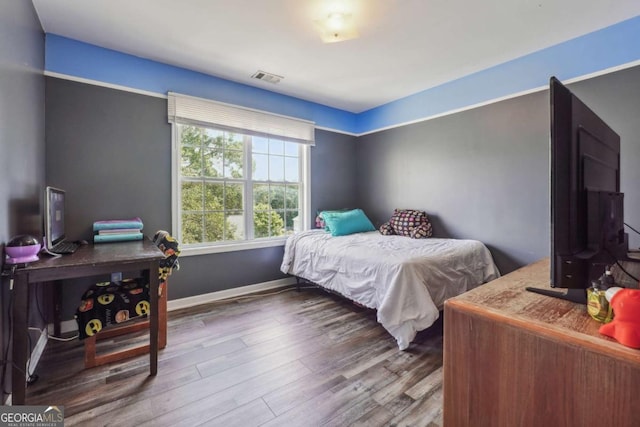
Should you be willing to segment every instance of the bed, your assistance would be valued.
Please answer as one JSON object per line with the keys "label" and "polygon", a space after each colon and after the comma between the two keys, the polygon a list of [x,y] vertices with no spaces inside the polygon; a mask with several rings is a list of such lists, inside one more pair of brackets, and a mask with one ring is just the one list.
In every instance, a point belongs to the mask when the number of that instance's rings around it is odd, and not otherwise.
{"label": "bed", "polygon": [[445,300],[499,277],[499,273],[488,249],[483,243],[475,240],[444,239],[440,238],[416,239],[394,235],[383,235],[377,231],[362,232],[335,237],[321,228],[293,234],[286,241],[281,271],[316,284],[369,308],[377,310],[377,320],[396,340],[400,350],[406,350],[418,332],[431,326],[438,318]]}

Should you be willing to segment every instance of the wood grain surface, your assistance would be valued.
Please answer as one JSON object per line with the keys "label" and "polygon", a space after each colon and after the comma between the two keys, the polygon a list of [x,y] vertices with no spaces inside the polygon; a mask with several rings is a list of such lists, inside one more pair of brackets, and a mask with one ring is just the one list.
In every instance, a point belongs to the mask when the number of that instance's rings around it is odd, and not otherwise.
{"label": "wood grain surface", "polygon": [[637,395],[640,388],[640,351],[622,346],[614,340],[599,334],[599,324],[586,313],[586,306],[540,295],[524,290],[526,286],[549,288],[549,262],[545,259],[521,269],[445,303],[444,354],[444,423],[448,426],[640,426],[640,408],[637,404]]}
{"label": "wood grain surface", "polygon": [[[158,376],[148,377],[148,359],[143,356],[89,369],[83,369],[83,344],[76,341],[65,343],[50,341],[37,370],[40,379],[26,390],[29,404],[65,405],[65,425],[163,426],[198,425],[225,426],[385,426],[389,425],[442,426],[442,320],[419,335],[407,351],[399,351],[395,341],[376,321],[375,312],[356,306],[348,301],[314,288],[223,302],[169,312],[167,347],[159,352]],[[110,346],[134,345],[148,338],[142,334],[138,337],[116,338],[99,343],[106,352]]]}

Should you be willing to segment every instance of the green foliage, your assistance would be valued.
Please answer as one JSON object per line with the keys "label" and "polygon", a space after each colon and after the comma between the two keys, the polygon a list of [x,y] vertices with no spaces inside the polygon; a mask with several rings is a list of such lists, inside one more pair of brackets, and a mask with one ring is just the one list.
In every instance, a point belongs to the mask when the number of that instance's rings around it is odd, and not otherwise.
{"label": "green foliage", "polygon": [[254,232],[255,238],[278,236],[284,235],[284,219],[276,212],[269,209],[269,204],[261,203],[254,207]]}
{"label": "green foliage", "polygon": [[299,185],[295,184],[254,184],[254,190],[253,194],[254,200],[254,210],[257,211],[263,209],[259,206],[265,205],[277,213],[283,222],[285,227],[282,232],[276,233],[272,232],[271,236],[277,236],[286,234],[285,230],[289,231],[293,230],[293,221],[299,214]]}
{"label": "green foliage", "polygon": [[231,133],[194,126],[179,125],[178,131],[180,132],[181,144],[181,175],[187,177],[226,178],[237,179],[242,179],[244,175],[244,137]]}
{"label": "green foliage", "polygon": [[[229,220],[229,216],[225,217],[223,206],[223,194],[225,189],[230,188],[226,195],[230,205],[242,207],[242,192],[238,193],[235,185],[214,184],[198,182],[183,182],[182,189],[182,239],[185,244],[210,242],[226,240],[237,240],[244,237],[242,233],[238,233],[238,226]],[[242,215],[241,209],[236,215]]]}
{"label": "green foliage", "polygon": [[[181,141],[181,186],[182,240],[185,244],[240,240],[245,238],[243,215],[245,207],[243,192],[244,186],[244,140],[245,136],[196,126],[178,125]],[[287,231],[293,229],[293,219],[299,215],[299,184],[279,184],[255,183],[253,187],[254,207],[254,238],[284,235]]]}
{"label": "green foliage", "polygon": [[254,206],[258,204],[267,204],[273,209],[293,209],[297,211],[299,202],[299,186],[296,184],[254,184],[253,188]]}
{"label": "green foliage", "polygon": [[224,214],[234,209],[236,215],[242,215],[243,205],[243,184],[215,180],[216,178],[241,179],[243,175],[244,155],[242,138],[229,133],[195,126],[179,125],[178,129],[181,140],[181,173],[183,177],[181,193],[182,202],[182,239],[185,244],[239,239],[244,237],[243,233],[238,231],[238,226]]}

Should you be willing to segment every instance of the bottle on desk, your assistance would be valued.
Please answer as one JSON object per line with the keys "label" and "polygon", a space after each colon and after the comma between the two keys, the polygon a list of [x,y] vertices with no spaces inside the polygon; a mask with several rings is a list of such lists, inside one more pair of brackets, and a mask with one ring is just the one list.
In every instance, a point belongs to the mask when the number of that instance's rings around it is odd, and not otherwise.
{"label": "bottle on desk", "polygon": [[609,267],[607,267],[604,273],[599,279],[592,282],[592,286],[587,289],[587,311],[592,318],[601,323],[609,323],[613,318],[613,311],[606,297],[606,290],[616,285]]}

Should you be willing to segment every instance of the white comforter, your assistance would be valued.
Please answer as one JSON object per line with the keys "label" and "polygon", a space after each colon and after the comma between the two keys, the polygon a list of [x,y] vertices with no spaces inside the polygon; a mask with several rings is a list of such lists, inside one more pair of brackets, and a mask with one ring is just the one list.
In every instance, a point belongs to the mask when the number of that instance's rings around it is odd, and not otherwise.
{"label": "white comforter", "polygon": [[311,230],[292,235],[287,239],[281,268],[282,272],[300,277],[338,293],[367,307],[377,309],[377,320],[396,339],[400,350],[406,349],[419,331],[431,326],[437,319],[445,299],[457,295],[498,277],[499,273],[490,253],[483,243],[473,240],[441,239],[437,238],[415,239],[399,236],[385,236],[376,231],[333,237],[323,230]]}

